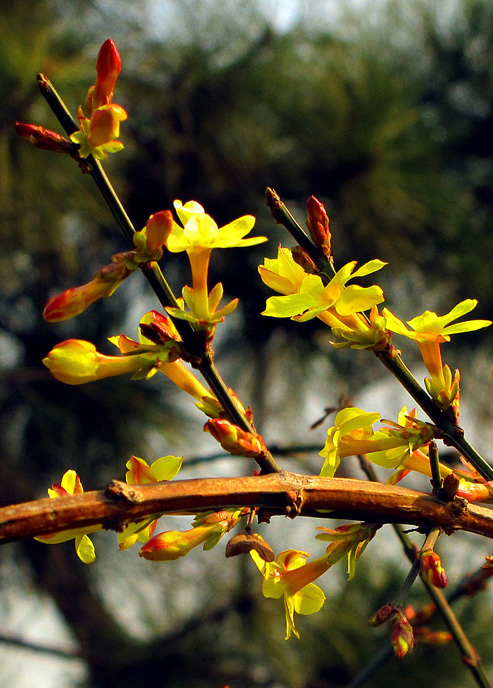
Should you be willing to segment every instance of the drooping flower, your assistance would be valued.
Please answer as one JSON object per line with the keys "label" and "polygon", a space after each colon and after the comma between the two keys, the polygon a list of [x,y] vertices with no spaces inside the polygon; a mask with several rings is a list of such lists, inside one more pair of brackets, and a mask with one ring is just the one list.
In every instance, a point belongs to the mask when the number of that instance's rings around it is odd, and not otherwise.
{"label": "drooping flower", "polygon": [[334,565],[340,560],[347,556],[347,565],[348,581],[354,577],[355,571],[356,561],[362,554],[380,526],[375,524],[375,526],[362,523],[354,523],[356,524],[345,525],[332,529],[322,527],[318,527],[321,533],[316,535],[317,539],[332,542],[326,549],[327,560],[330,565]]}
{"label": "drooping flower", "polygon": [[321,471],[321,476],[333,476],[342,458],[353,455],[366,454],[368,459],[378,465],[388,468],[395,468],[403,464],[407,466],[406,461],[412,462],[410,457],[421,446],[429,442],[433,437],[433,428],[429,425],[416,420],[414,411],[410,415],[404,406],[399,415],[398,424],[391,423],[392,427],[374,431],[373,426],[380,418],[380,414],[366,412],[361,409],[351,407],[344,409],[337,414],[334,422],[334,426],[328,429],[326,442],[324,448],[319,454],[326,459]]}
{"label": "drooping flower", "polygon": [[[87,534],[98,531],[102,529],[102,524],[89,527],[72,529],[52,534],[36,536],[35,539],[46,544],[56,544],[65,542],[75,538],[75,547],[77,555],[84,563],[89,564],[95,560],[96,556],[94,546]],[[49,497],[54,499],[83,493],[84,491],[78,474],[73,470],[67,470],[63,476],[60,484],[53,484],[48,490]]]}
{"label": "drooping flower", "polygon": [[184,531],[166,531],[152,537],[139,551],[139,555],[151,561],[171,561],[187,555],[192,549],[202,544],[204,550],[210,550],[218,543],[222,536],[233,528],[244,514],[243,509],[228,509],[217,512],[207,512],[196,516],[191,529]]}
{"label": "drooping flower", "polygon": [[327,562],[327,555],[306,564],[308,553],[295,550],[287,550],[279,554],[275,561],[267,562],[255,551],[250,551],[250,555],[263,577],[262,592],[265,597],[277,599],[283,597],[286,617],[286,640],[293,633],[296,637],[300,637],[295,625],[294,614],[308,615],[318,612],[324,604],[325,594],[313,581],[320,577],[330,568],[331,564]]}
{"label": "drooping flower", "polygon": [[193,320],[197,322],[216,322],[233,310],[237,302],[232,302],[218,313],[217,308],[222,296],[222,285],[216,285],[209,295],[207,284],[208,268],[212,248],[225,248],[251,246],[267,241],[266,237],[258,237],[244,238],[254,226],[255,218],[249,215],[243,216],[220,228],[199,203],[192,201],[183,204],[178,200],[174,200],[174,206],[181,224],[174,222],[172,230],[166,241],[166,246],[170,252],[186,251],[190,262],[192,274],[192,288],[188,287],[183,291],[183,296],[191,311],[190,316],[175,309],[168,311],[175,316]]}
{"label": "drooping flower", "polygon": [[[127,464],[126,480],[127,484],[145,484],[154,483],[162,481],[168,481],[174,478],[181,469],[183,458],[170,455],[158,459],[150,465],[143,459],[132,455]],[[157,524],[157,519],[142,521],[128,524],[124,530],[118,533],[119,548],[121,552],[129,548],[138,541],[145,543],[148,541],[154,532]]]}

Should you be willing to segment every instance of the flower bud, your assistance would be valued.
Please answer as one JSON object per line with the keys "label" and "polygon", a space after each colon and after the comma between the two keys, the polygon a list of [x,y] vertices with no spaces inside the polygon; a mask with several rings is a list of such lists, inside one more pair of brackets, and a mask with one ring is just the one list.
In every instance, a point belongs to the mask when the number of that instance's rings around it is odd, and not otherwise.
{"label": "flower bud", "polygon": [[186,531],[166,531],[151,538],[139,551],[139,555],[149,560],[158,561],[167,561],[174,560],[187,555],[192,549],[203,543],[203,549],[208,550],[215,546],[222,536],[236,525],[239,519],[243,515],[241,509],[237,510],[233,509],[216,512],[210,512],[196,516],[194,520],[194,527]]}
{"label": "flower bud", "polygon": [[375,612],[368,620],[368,625],[375,627],[379,626],[386,622],[394,611],[394,607],[391,603],[387,603]]}
{"label": "flower bud", "polygon": [[266,448],[261,436],[253,434],[243,430],[229,421],[224,419],[217,419],[208,420],[204,426],[204,431],[209,432],[221,445],[226,451],[233,455],[240,455],[253,458],[258,457],[266,453]]}
{"label": "flower bud", "polygon": [[306,223],[313,241],[316,246],[321,249],[324,254],[327,258],[331,256],[331,234],[329,228],[329,218],[326,212],[324,205],[312,195],[307,202],[307,216]]}
{"label": "flower bud", "polygon": [[18,122],[16,122],[15,127],[17,134],[28,140],[35,147],[53,152],[58,152],[68,154],[73,153],[73,146],[69,140],[58,134],[41,126]]}
{"label": "flower bud", "polygon": [[93,147],[97,147],[111,142],[119,136],[120,130],[120,122],[127,120],[127,114],[123,107],[115,104],[108,104],[100,107],[93,111],[90,122],[88,141],[89,145]]}
{"label": "flower bud", "polygon": [[395,607],[394,614],[389,620],[393,628],[391,635],[391,643],[396,657],[401,658],[413,649],[414,645],[414,636],[413,629],[404,613],[402,609],[396,608]]}
{"label": "flower bud", "polygon": [[445,570],[442,566],[440,556],[434,551],[430,549],[426,550],[421,550],[418,555],[421,563],[421,574],[427,582],[439,588],[445,588],[448,583],[448,577]]}
{"label": "flower bud", "polygon": [[143,366],[139,356],[116,357],[100,354],[92,343],[84,340],[69,339],[56,345],[42,361],[56,379],[67,384],[77,385],[108,377],[135,371]]}
{"label": "flower bud", "polygon": [[446,631],[432,631],[427,627],[414,628],[415,643],[424,644],[430,646],[440,646],[448,643],[452,641],[453,637],[451,633]]}
{"label": "flower bud", "polygon": [[95,109],[107,104],[111,103],[113,92],[117,78],[121,70],[121,59],[115,44],[112,39],[107,39],[102,46],[99,52],[96,65],[97,77],[94,87],[93,98],[93,108]]}
{"label": "flower bud", "polygon": [[173,226],[173,216],[170,210],[166,210],[152,214],[148,219],[145,228],[147,251],[154,252],[161,250],[172,230]]}
{"label": "flower bud", "polygon": [[81,313],[90,305],[101,298],[110,296],[122,282],[133,271],[122,262],[116,262],[106,266],[99,271],[91,281],[78,287],[71,288],[51,298],[46,305],[43,311],[43,318],[48,322],[60,322],[71,318]]}

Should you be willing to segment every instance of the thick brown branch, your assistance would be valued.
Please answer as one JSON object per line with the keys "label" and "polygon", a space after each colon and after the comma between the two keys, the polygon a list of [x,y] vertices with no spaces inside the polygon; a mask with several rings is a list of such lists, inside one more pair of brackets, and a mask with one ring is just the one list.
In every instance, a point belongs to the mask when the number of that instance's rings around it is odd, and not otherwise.
{"label": "thick brown branch", "polygon": [[128,522],[169,513],[194,513],[206,510],[217,510],[229,507],[259,507],[261,518],[277,515],[343,518],[376,522],[396,522],[428,528],[433,525],[442,527],[448,534],[460,529],[493,538],[493,511],[457,499],[451,502],[442,501],[430,494],[424,494],[396,486],[390,486],[350,479],[307,476],[289,473],[282,473],[254,477],[198,479],[141,485],[129,485],[115,480],[106,490],[89,492],[80,495],[41,500],[0,508],[0,543],[62,530],[93,526],[100,523],[104,529],[120,529]]}

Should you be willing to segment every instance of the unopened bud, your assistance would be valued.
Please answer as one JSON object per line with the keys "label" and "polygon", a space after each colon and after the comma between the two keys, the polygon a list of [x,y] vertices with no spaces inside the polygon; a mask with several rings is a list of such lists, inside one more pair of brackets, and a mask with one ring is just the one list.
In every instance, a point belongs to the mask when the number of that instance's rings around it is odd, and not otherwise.
{"label": "unopened bud", "polygon": [[434,550],[423,550],[419,552],[419,557],[421,564],[421,575],[425,578],[427,582],[439,588],[445,588],[448,583],[448,577],[445,570],[442,565],[440,557]]}
{"label": "unopened bud", "polygon": [[452,641],[453,637],[451,633],[446,631],[432,631],[427,627],[414,628],[415,643],[424,644],[430,646],[438,646],[446,644]]}
{"label": "unopened bud", "polygon": [[267,451],[261,435],[253,435],[253,434],[243,430],[229,421],[228,420],[215,418],[207,421],[204,427],[204,431],[209,432],[221,445],[225,450],[233,455],[238,455],[255,458],[265,454]]}
{"label": "unopened bud", "polygon": [[100,107],[92,112],[89,131],[88,142],[91,146],[96,147],[109,143],[118,138],[120,131],[120,122],[127,120],[127,114],[123,107],[116,104],[108,104]]}
{"label": "unopened bud", "polygon": [[414,636],[413,629],[403,611],[401,608],[395,608],[393,616],[388,620],[393,627],[393,630],[391,634],[391,641],[396,657],[401,658],[413,649],[414,645]]}
{"label": "unopened bud", "polygon": [[391,603],[387,603],[379,609],[370,617],[368,621],[368,625],[375,627],[379,626],[386,622],[394,611],[395,607]]}
{"label": "unopened bud", "polygon": [[102,46],[99,52],[96,66],[97,76],[93,94],[93,108],[97,108],[111,102],[116,81],[121,69],[121,59],[115,44],[112,39],[107,39]]}
{"label": "unopened bud", "polygon": [[164,245],[173,228],[173,217],[171,211],[167,210],[163,211],[160,211],[150,216],[145,227],[145,242],[147,251],[152,254],[162,251]]}
{"label": "unopened bud", "polygon": [[43,310],[43,318],[48,322],[60,322],[71,318],[81,313],[90,305],[101,298],[110,296],[122,282],[132,271],[122,262],[116,262],[106,266],[99,271],[91,281],[78,287],[70,288],[50,299]]}
{"label": "unopened bud", "polygon": [[325,209],[324,205],[312,195],[307,202],[307,218],[306,222],[312,239],[315,245],[320,248],[327,258],[331,255],[331,235],[329,227],[329,218]]}
{"label": "unopened bud", "polygon": [[35,147],[52,152],[58,152],[68,154],[73,153],[74,148],[70,141],[58,134],[41,126],[18,122],[16,122],[15,127],[17,134],[28,140]]}

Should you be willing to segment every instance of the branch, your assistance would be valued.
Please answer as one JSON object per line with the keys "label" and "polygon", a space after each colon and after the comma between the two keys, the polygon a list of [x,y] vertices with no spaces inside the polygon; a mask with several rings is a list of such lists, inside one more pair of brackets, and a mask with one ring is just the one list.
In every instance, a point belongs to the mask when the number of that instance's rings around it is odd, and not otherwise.
{"label": "branch", "polygon": [[493,511],[469,503],[457,498],[451,502],[442,501],[433,495],[421,493],[397,486],[391,486],[344,478],[325,478],[287,473],[247,477],[198,479],[139,485],[130,485],[114,480],[106,490],[88,492],[83,494],[52,499],[48,498],[6,507],[0,509],[0,543],[65,530],[99,525],[106,529],[120,530],[127,523],[165,514],[178,513],[184,514],[235,507],[260,508],[260,520],[267,520],[274,515],[339,518],[388,523],[403,523],[427,529],[437,525],[450,534],[456,530],[463,530],[493,538]]}

